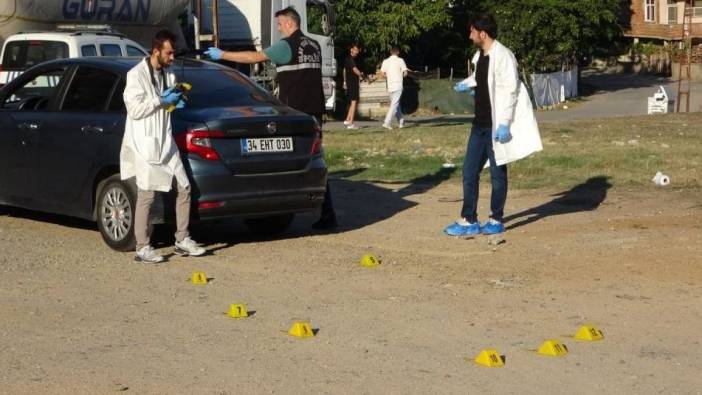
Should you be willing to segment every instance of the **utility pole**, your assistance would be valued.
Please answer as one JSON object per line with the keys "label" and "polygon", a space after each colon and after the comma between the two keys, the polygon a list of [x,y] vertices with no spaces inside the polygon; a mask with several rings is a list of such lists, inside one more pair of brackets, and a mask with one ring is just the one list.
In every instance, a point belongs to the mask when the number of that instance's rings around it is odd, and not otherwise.
{"label": "utility pole", "polygon": [[692,5],[689,0],[685,0],[682,31],[681,42],[684,46],[685,53],[679,57],[678,88],[676,103],[676,112],[681,112],[681,104],[684,96],[684,101],[685,107],[684,112],[689,112],[690,101],[691,81],[692,44],[692,39],[691,34],[693,10]]}

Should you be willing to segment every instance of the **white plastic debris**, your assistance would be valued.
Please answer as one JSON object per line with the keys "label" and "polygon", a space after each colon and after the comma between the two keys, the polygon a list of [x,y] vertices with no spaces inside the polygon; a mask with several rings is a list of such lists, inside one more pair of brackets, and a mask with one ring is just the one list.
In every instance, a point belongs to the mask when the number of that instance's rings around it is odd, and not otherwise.
{"label": "white plastic debris", "polygon": [[666,186],[670,184],[670,178],[666,175],[659,171],[655,174],[655,175],[652,180],[657,186]]}

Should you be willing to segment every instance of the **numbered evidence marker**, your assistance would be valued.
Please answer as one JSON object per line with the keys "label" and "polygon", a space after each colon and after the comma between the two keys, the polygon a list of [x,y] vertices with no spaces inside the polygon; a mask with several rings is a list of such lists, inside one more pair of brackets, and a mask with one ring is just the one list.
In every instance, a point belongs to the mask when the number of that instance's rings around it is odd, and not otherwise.
{"label": "numbered evidence marker", "polygon": [[304,337],[302,338],[311,337],[315,335],[309,322],[302,321],[298,321],[294,322],[288,333],[289,334],[296,337]]}
{"label": "numbered evidence marker", "polygon": [[475,359],[475,363],[483,366],[490,367],[504,367],[504,362],[502,358],[499,354],[497,350],[493,349],[486,349],[481,351]]}
{"label": "numbered evidence marker", "polygon": [[567,347],[563,343],[556,339],[552,339],[544,342],[538,351],[539,354],[547,356],[562,356],[568,353]]}
{"label": "numbered evidence marker", "polygon": [[246,305],[244,304],[231,304],[228,312],[227,315],[232,318],[244,318],[249,316]]}
{"label": "numbered evidence marker", "polygon": [[362,258],[360,262],[361,265],[365,267],[374,267],[379,266],[380,262],[375,256],[370,254],[365,254]]}
{"label": "numbered evidence marker", "polygon": [[593,326],[589,325],[584,325],[579,329],[574,338],[581,341],[598,341],[604,338],[603,332],[597,328]]}
{"label": "numbered evidence marker", "polygon": [[204,272],[193,272],[191,282],[192,280],[192,284],[199,285],[203,285],[207,284],[207,278]]}

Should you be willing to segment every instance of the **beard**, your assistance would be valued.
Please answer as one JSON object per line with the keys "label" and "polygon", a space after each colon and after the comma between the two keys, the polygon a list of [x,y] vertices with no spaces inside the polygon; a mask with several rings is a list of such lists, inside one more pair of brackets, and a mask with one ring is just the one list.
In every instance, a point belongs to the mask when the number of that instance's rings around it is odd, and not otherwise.
{"label": "beard", "polygon": [[161,67],[164,68],[168,68],[171,64],[171,63],[168,57],[161,55],[161,53],[159,53],[159,54],[157,57],[158,62]]}

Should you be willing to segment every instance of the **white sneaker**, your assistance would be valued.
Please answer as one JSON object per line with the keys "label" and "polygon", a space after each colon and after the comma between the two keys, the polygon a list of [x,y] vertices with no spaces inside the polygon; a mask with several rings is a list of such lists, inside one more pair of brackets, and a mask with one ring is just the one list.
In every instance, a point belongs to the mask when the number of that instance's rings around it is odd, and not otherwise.
{"label": "white sneaker", "polygon": [[399,128],[404,128],[405,124],[404,118],[403,120],[402,118],[399,122]]}
{"label": "white sneaker", "polygon": [[383,123],[382,127],[388,130],[392,130],[392,127],[390,125],[384,124]]}
{"label": "white sneaker", "polygon": [[344,119],[343,123],[346,127],[347,126],[351,124],[347,121],[345,120]]}
{"label": "white sneaker", "polygon": [[352,129],[354,130],[359,129],[354,123],[352,123],[347,125],[347,129]]}
{"label": "white sneaker", "polygon": [[206,250],[202,247],[201,247],[193,240],[189,237],[187,237],[180,242],[176,241],[175,244],[175,253],[185,256],[200,256],[205,254]]}
{"label": "white sneaker", "polygon": [[164,261],[164,257],[155,252],[155,250],[149,245],[148,245],[136,250],[136,254],[135,259],[137,262],[154,263],[159,263]]}

